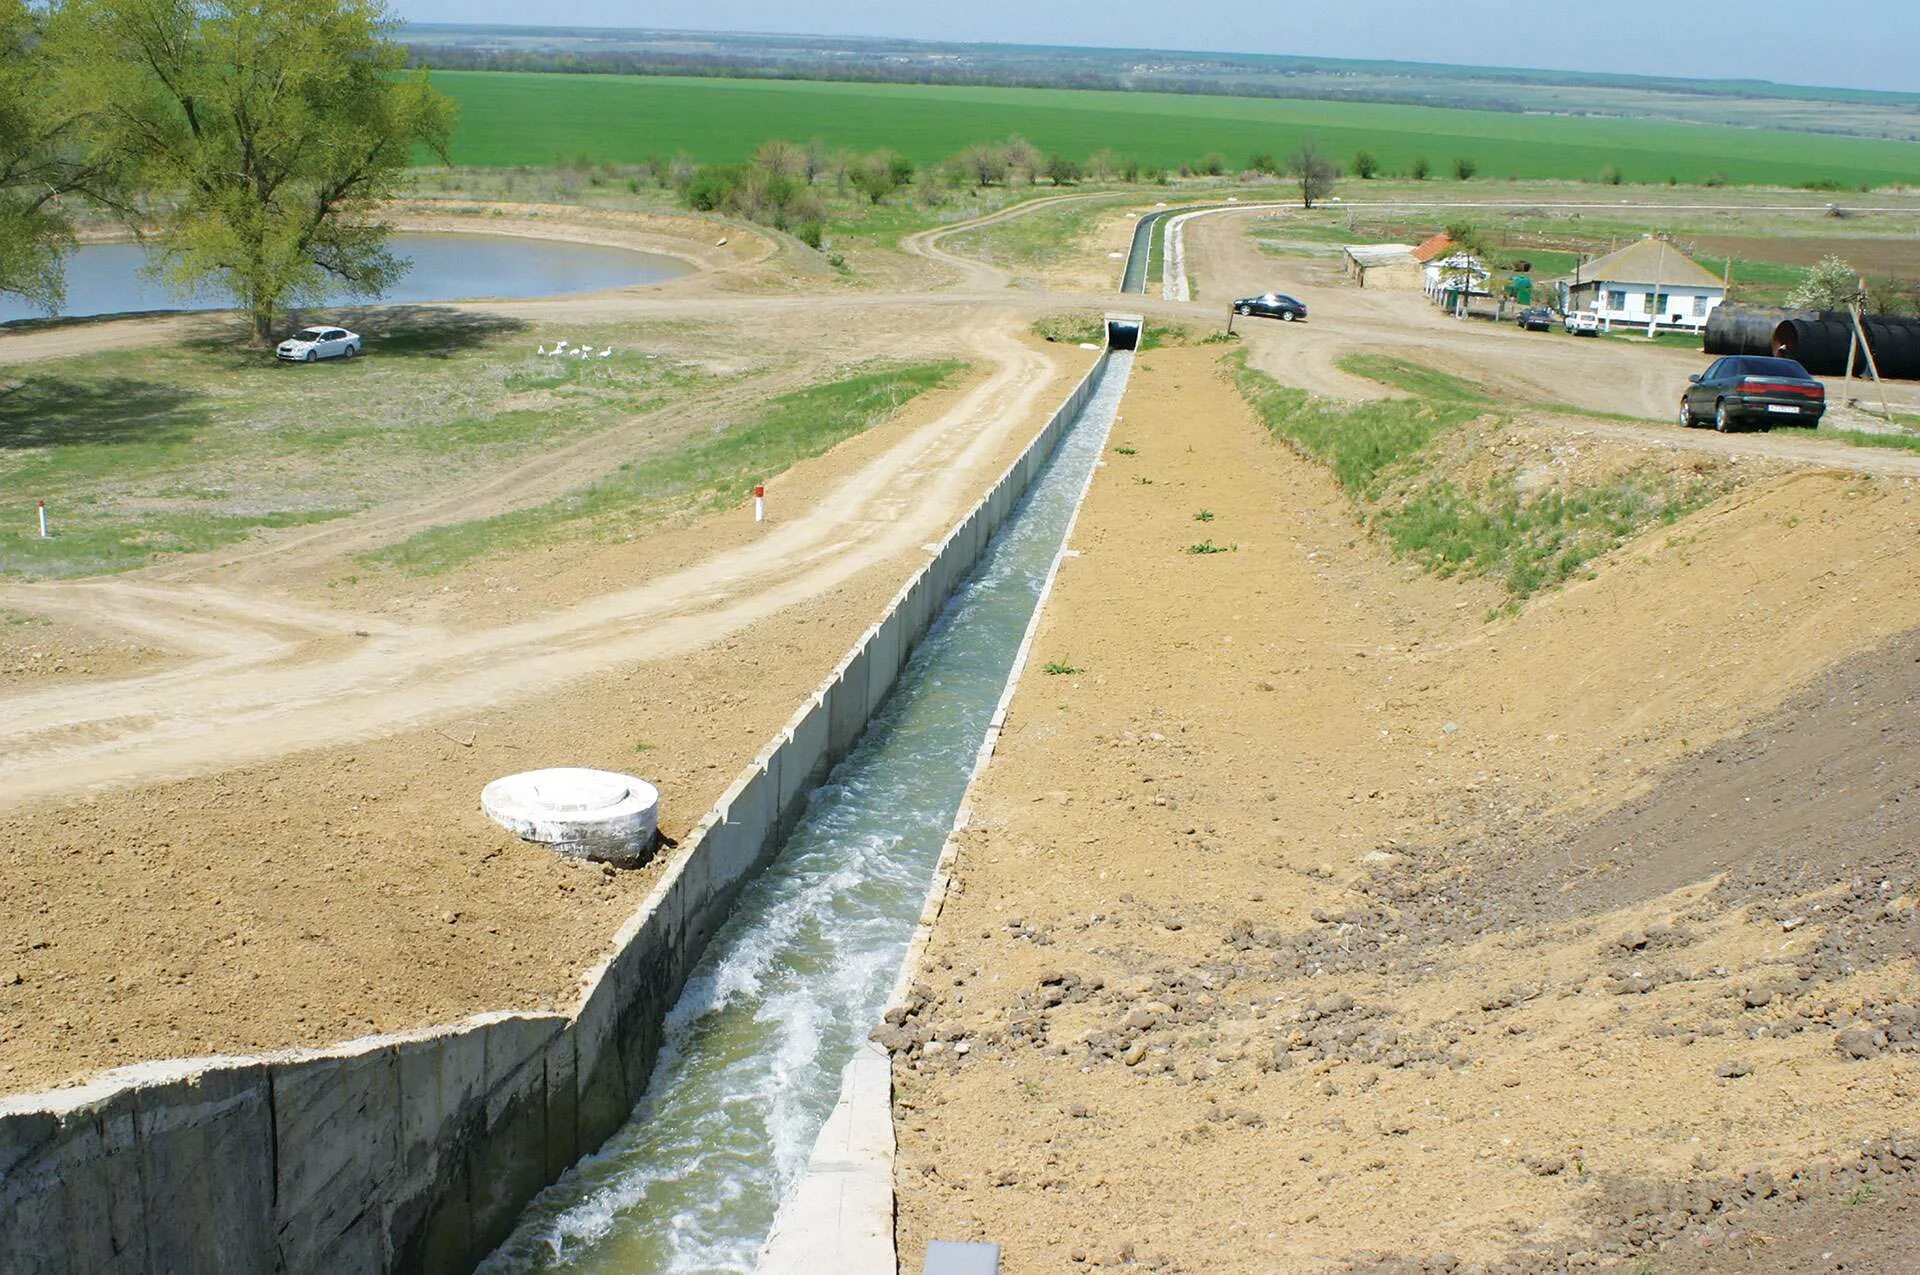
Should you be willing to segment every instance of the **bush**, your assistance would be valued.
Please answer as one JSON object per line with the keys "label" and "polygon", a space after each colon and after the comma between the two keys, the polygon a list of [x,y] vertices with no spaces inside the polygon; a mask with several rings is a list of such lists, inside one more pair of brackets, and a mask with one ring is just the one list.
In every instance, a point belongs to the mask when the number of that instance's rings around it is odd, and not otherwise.
{"label": "bush", "polygon": [[1363,180],[1370,180],[1377,174],[1379,167],[1376,157],[1370,152],[1363,150],[1355,154],[1352,164],[1352,172],[1359,178]]}
{"label": "bush", "polygon": [[727,208],[737,192],[745,182],[745,169],[739,166],[708,165],[696,169],[686,178],[682,187],[682,198],[689,208],[696,211],[719,211]]}
{"label": "bush", "polygon": [[1609,166],[1601,173],[1601,181],[1605,184],[1618,187],[1623,183],[1623,177],[1621,172],[1617,167]]}
{"label": "bush", "polygon": [[1431,165],[1425,157],[1417,157],[1410,166],[1409,174],[1415,181],[1424,181],[1428,179],[1431,173]]}
{"label": "bush", "polygon": [[1455,159],[1453,167],[1455,178],[1460,181],[1469,181],[1477,174],[1478,170],[1477,162],[1469,158],[1461,157]]}

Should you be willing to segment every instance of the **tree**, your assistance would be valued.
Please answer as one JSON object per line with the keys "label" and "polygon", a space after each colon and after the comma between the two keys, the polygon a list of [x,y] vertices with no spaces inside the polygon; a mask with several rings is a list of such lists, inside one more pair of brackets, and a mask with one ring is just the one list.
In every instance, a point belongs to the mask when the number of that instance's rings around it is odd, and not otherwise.
{"label": "tree", "polygon": [[779,139],[773,139],[762,143],[755,151],[752,161],[754,165],[773,175],[810,183],[814,175],[805,149],[793,143]]}
{"label": "tree", "polygon": [[1465,157],[1455,158],[1454,165],[1454,174],[1457,180],[1464,182],[1470,180],[1476,175],[1478,170],[1476,161]]}
{"label": "tree", "polygon": [[1094,152],[1086,162],[1086,171],[1094,180],[1103,182],[1113,180],[1117,172],[1117,162],[1112,150],[1103,148]]}
{"label": "tree", "polygon": [[1082,169],[1078,163],[1063,156],[1055,155],[1048,157],[1045,166],[1046,176],[1057,186],[1074,185],[1082,178]]}
{"label": "tree", "polygon": [[405,50],[385,37],[393,23],[375,0],[70,0],[53,13],[48,43],[64,95],[85,122],[89,155],[115,165],[143,200],[130,210],[136,227],[158,227],[162,275],[183,288],[211,281],[233,293],[247,311],[255,340],[265,342],[283,306],[320,297],[330,280],[357,294],[379,295],[407,268],[385,247],[390,227],[379,219],[382,205],[399,194],[417,147],[445,158],[454,115],[453,104],[431,88],[425,71],[405,74]]}
{"label": "tree", "polygon": [[1269,152],[1261,152],[1250,156],[1247,167],[1249,171],[1269,176],[1278,176],[1282,170],[1278,160]]}
{"label": "tree", "polygon": [[89,189],[103,195],[107,170],[76,160],[73,140],[79,120],[57,100],[36,17],[21,0],[0,0],[0,294],[14,294],[49,310],[57,310],[64,295],[63,256],[72,241],[70,224],[61,203],[62,195]]}
{"label": "tree", "polygon": [[1142,169],[1139,159],[1129,156],[1124,163],[1121,174],[1123,180],[1128,183],[1138,183],[1142,176]]}
{"label": "tree", "polygon": [[1009,138],[1002,149],[1010,173],[1019,175],[1031,184],[1043,161],[1041,153],[1036,146],[1016,134]]}
{"label": "tree", "polygon": [[1820,310],[1841,310],[1861,291],[1859,275],[1847,262],[1830,254],[1806,270],[1801,280],[1785,297],[1787,307]]}
{"label": "tree", "polygon": [[1431,164],[1425,156],[1415,157],[1409,171],[1411,176],[1415,181],[1426,181],[1431,174]]}
{"label": "tree", "polygon": [[1602,171],[1601,180],[1604,184],[1615,186],[1621,185],[1624,179],[1620,170],[1615,166],[1609,165]]}
{"label": "tree", "polygon": [[849,166],[849,180],[852,186],[876,205],[911,181],[914,173],[914,165],[904,157],[882,149],[867,156]]}
{"label": "tree", "polygon": [[1297,180],[1304,208],[1310,209],[1333,192],[1338,170],[1319,150],[1316,144],[1310,140],[1305,142],[1288,158],[1288,175]]}
{"label": "tree", "polygon": [[1220,176],[1226,172],[1226,158],[1218,152],[1210,152],[1200,161],[1200,171],[1209,176]]}
{"label": "tree", "polygon": [[1362,150],[1355,154],[1352,165],[1352,170],[1356,176],[1363,180],[1371,180],[1379,170],[1379,165],[1375,156],[1370,151]]}
{"label": "tree", "polygon": [[1010,163],[1005,148],[988,143],[979,143],[964,149],[956,159],[956,166],[969,177],[977,187],[983,188],[996,182],[1006,183],[1009,179]]}

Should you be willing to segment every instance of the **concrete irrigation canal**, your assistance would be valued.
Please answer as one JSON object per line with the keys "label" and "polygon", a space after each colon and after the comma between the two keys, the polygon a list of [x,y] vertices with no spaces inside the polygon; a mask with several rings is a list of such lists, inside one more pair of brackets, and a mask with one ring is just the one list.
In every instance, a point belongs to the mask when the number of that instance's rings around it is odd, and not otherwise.
{"label": "concrete irrigation canal", "polygon": [[841,1070],[877,1022],[915,926],[935,864],[966,791],[975,757],[1113,420],[1134,356],[1116,348],[1039,479],[930,630],[854,749],[816,790],[774,862],[745,891],[673,1006],[651,1085],[629,1124],[533,1203],[510,1238],[479,1268],[485,1272],[699,1272],[750,1270],[786,1190],[796,1181],[839,1090]]}

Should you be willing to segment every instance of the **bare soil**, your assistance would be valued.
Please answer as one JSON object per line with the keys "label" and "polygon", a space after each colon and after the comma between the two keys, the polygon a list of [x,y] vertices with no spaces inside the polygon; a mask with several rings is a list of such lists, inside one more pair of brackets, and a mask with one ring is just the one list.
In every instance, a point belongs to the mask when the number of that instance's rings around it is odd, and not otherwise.
{"label": "bare soil", "polygon": [[[1820,1236],[1868,1198],[1903,1201],[1920,1148],[1906,1117],[1920,1072],[1913,845],[1920,694],[1920,490],[1912,481],[1757,468],[1715,505],[1625,546],[1584,580],[1489,624],[1487,585],[1434,581],[1384,557],[1325,474],[1268,439],[1203,349],[1146,354],[1122,410],[1126,444],[1098,474],[996,757],[976,792],[949,894],[906,1016],[880,1033],[895,1055],[900,1252],[914,1256],[933,1238],[998,1240],[1010,1273],[1106,1267],[1171,1271],[1554,1269],[1684,1252],[1713,1269],[1807,1269],[1763,1262],[1766,1235]],[[1201,507],[1222,554],[1190,555]],[[1897,1254],[1896,1240],[1862,1235],[1862,1256]],[[1046,660],[1085,670],[1048,677]]]}
{"label": "bare soil", "polygon": [[561,1008],[659,869],[613,874],[517,841],[479,816],[477,792],[492,777],[541,765],[580,764],[640,772],[663,787],[663,832],[680,837],[868,626],[944,529],[1030,439],[1056,395],[1091,355],[1009,340],[975,376],[769,484],[773,521],[756,528],[749,504],[672,524],[636,543],[490,564],[461,607],[424,622],[395,606],[363,613],[285,599],[264,570],[233,585],[130,576],[33,591],[34,604],[66,599],[95,625],[116,612],[171,637],[168,661],[118,678],[21,685],[5,702],[7,836],[1,842],[0,1089],[38,1087],[141,1058],[319,1043],[505,1008]]}
{"label": "bare soil", "polygon": [[1859,236],[1845,237],[1747,236],[1723,235],[1702,237],[1696,241],[1703,250],[1716,254],[1736,256],[1797,266],[1810,266],[1831,255],[1843,258],[1857,270],[1875,278],[1920,278],[1920,245],[1911,236]]}

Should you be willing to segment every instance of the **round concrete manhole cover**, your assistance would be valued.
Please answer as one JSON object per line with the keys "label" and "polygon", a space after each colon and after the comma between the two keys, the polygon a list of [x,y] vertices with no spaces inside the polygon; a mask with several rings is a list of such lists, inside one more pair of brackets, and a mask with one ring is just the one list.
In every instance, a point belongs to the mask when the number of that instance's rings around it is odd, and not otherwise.
{"label": "round concrete manhole cover", "polygon": [[526,840],[544,843],[565,854],[631,867],[645,862],[652,852],[657,825],[659,795],[656,787],[636,777],[594,769],[559,767],[508,775],[485,786],[481,796],[482,810],[489,818]]}

